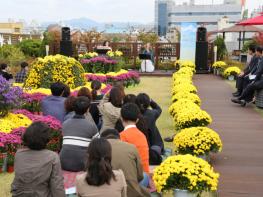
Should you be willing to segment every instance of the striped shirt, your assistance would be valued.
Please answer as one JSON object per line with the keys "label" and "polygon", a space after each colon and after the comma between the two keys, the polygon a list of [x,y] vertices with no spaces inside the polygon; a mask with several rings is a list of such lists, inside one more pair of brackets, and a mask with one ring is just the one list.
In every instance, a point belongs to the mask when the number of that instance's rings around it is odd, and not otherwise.
{"label": "striped shirt", "polygon": [[97,127],[85,118],[85,116],[81,117],[82,116],[74,116],[73,118],[68,120],[64,122],[62,127],[63,137],[63,146],[66,145],[73,145],[77,146],[88,147],[91,140],[100,136]]}

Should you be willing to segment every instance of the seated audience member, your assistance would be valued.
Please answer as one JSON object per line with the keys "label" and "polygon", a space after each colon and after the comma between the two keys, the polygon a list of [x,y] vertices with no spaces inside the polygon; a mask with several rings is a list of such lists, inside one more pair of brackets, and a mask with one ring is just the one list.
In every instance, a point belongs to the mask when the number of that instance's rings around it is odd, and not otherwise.
{"label": "seated audience member", "polygon": [[84,114],[88,111],[90,104],[90,100],[86,97],[78,97],[74,103],[73,106],[76,115],[72,117],[74,118],[69,119],[63,123],[62,127],[63,141],[62,149],[60,153],[60,157],[61,161],[62,169],[68,171],[77,172],[85,170],[86,156],[87,149],[92,139],[99,137],[99,134],[96,126],[85,118]]}
{"label": "seated audience member", "polygon": [[[144,117],[140,114],[138,116],[138,121],[136,122],[136,126],[145,136],[147,140],[149,148],[149,164],[152,165],[158,165],[162,162],[161,149],[159,146],[155,145],[149,146],[150,145],[149,132],[150,132],[149,128],[148,128]],[[122,123],[121,119],[119,119],[116,124],[115,127],[115,128],[120,134],[124,129],[124,127]]]}
{"label": "seated audience member", "polygon": [[64,84],[65,87],[63,92],[62,97],[68,98],[71,94],[70,87],[68,85]]}
{"label": "seated audience member", "polygon": [[260,48],[255,49],[255,48],[256,47],[252,46],[250,47],[249,48],[249,54],[252,55],[251,61],[250,62],[246,68],[241,72],[237,78],[236,82],[236,86],[237,90],[234,94],[233,92],[233,96],[237,97],[241,96],[241,95],[243,91],[251,81],[251,79],[249,78],[251,75],[255,75],[255,74],[257,70],[257,66],[260,60],[260,57],[262,53],[262,49]]}
{"label": "seated audience member", "polygon": [[263,71],[263,59],[262,57],[258,65],[258,71],[257,71],[255,79],[251,82],[243,92],[240,97],[236,98],[238,99],[233,99],[231,100],[232,102],[240,104],[242,106],[246,106],[246,104],[252,102],[253,98],[254,98],[254,94],[256,90],[263,89],[263,77],[262,79]]}
{"label": "seated audience member", "polygon": [[125,95],[125,96],[123,100],[123,105],[129,103],[135,103],[136,99],[136,95],[132,94],[129,94]]}
{"label": "seated audience member", "polygon": [[118,120],[120,117],[120,112],[124,96],[125,96],[123,90],[117,87],[113,87],[115,88],[112,88],[109,94],[104,95],[104,96],[99,105],[99,110],[102,115],[102,121],[103,123],[101,131],[102,132],[107,129],[110,129],[115,128],[115,125]]}
{"label": "seated audience member", "polygon": [[7,64],[4,63],[0,65],[0,75],[2,75],[2,77],[3,77],[7,80],[13,79],[13,78],[12,74],[8,73],[9,68]]}
{"label": "seated audience member", "polygon": [[65,101],[64,104],[64,105],[66,113],[65,118],[64,116],[64,121],[69,120],[67,119],[73,118],[75,114],[73,106],[74,106],[74,102],[75,102],[77,98],[73,96],[68,97]]}
{"label": "seated audience member", "polygon": [[[161,136],[157,126],[156,127],[156,122],[157,120],[160,116],[162,112],[162,110],[158,104],[151,99],[150,98],[147,94],[143,93],[142,93],[138,95],[137,94],[136,103],[138,107],[139,107],[140,111],[144,118],[149,129],[149,143],[150,147],[155,146],[157,149],[159,146],[160,150],[160,151],[157,152],[163,152],[164,148],[164,144]],[[150,106],[151,108],[151,109],[149,108]]]}
{"label": "seated audience member", "polygon": [[121,109],[121,118],[123,123],[124,129],[125,130],[120,133],[120,137],[122,141],[130,143],[135,145],[139,153],[141,160],[144,172],[149,173],[149,149],[146,137],[145,136],[136,126],[136,122],[138,121],[138,117],[140,112],[136,104],[130,103],[124,105]]}
{"label": "seated audience member", "polygon": [[104,196],[111,197],[127,197],[127,187],[124,175],[122,170],[113,170],[111,165],[112,155],[112,151],[110,143],[106,139],[100,138],[102,139],[93,139],[88,148],[87,164],[86,173],[77,176],[76,181],[76,187],[78,196],[85,197],[91,196],[94,197],[100,197]]}
{"label": "seated audience member", "polygon": [[91,86],[92,91],[91,92],[92,100],[93,102],[97,102],[101,100],[103,98],[103,94],[101,92],[101,86],[102,88],[101,82],[97,81],[92,81]]}
{"label": "seated audience member", "polygon": [[20,66],[21,66],[21,68],[20,72],[17,73],[15,77],[15,82],[18,83],[24,83],[28,73],[27,74],[28,70],[28,63],[26,62],[22,62]]}
{"label": "seated audience member", "polygon": [[[100,115],[99,112],[97,105],[98,104],[91,103],[90,106],[89,110],[85,115],[86,118],[93,123],[97,125],[98,124]],[[91,93],[89,89],[85,87],[82,87],[78,92],[77,96],[79,97],[82,96],[89,98],[90,101],[92,101],[92,97]]]}
{"label": "seated audience member", "polygon": [[15,177],[12,184],[11,188],[11,192],[13,197],[33,197],[37,196],[46,197],[65,197],[63,178],[59,157],[56,153],[46,149],[46,146],[50,139],[50,128],[45,124],[40,122],[36,122],[29,126],[26,130],[22,138],[23,143],[26,147],[18,150],[15,156]]}
{"label": "seated audience member", "polygon": [[130,197],[148,197],[150,196],[150,192],[144,187],[139,184],[139,182],[143,180],[144,176],[143,175],[143,170],[139,154],[137,148],[132,144],[127,143],[120,140],[120,136],[118,131],[114,129],[106,129],[101,135],[102,138],[106,138],[110,143],[112,148],[112,159],[111,163],[114,170],[121,169],[124,173],[127,185],[127,196]]}
{"label": "seated audience member", "polygon": [[[132,94],[127,94],[123,99],[123,105],[127,104],[128,103],[135,103],[136,97],[136,95]],[[122,123],[121,118],[119,118],[115,125],[115,128],[119,133],[123,131],[124,129],[124,127]],[[139,120],[136,124],[137,128],[138,127],[138,123],[140,120],[139,118]],[[140,127],[139,130],[141,130]]]}
{"label": "seated audience member", "polygon": [[47,97],[42,100],[41,105],[41,109],[43,113],[44,116],[50,115],[56,118],[62,122],[63,122],[65,114],[66,114],[64,107],[65,98],[63,97],[62,96],[63,92],[65,87],[63,83],[57,82],[55,83],[53,83],[50,88],[51,90],[52,95]]}

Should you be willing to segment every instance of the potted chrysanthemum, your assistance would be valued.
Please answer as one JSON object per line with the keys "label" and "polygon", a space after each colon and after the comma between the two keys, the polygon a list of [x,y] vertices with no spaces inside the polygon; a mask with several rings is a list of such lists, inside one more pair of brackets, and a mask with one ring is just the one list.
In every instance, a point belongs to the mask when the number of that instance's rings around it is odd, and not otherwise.
{"label": "potted chrysanthemum", "polygon": [[223,71],[227,66],[228,65],[224,62],[222,61],[219,61],[215,62],[212,66],[212,67],[214,71],[215,76],[216,75],[221,75],[219,74],[223,72]]}
{"label": "potted chrysanthemum", "polygon": [[188,99],[181,99],[169,106],[169,111],[171,115],[172,115],[178,129],[182,129],[192,127],[202,126],[206,126],[210,124],[212,122],[212,118],[211,117],[207,112],[203,110],[196,104],[192,101]]}
{"label": "potted chrysanthemum", "polygon": [[213,167],[210,166],[209,163],[201,159],[188,154],[189,155],[180,155],[168,157],[161,165],[157,167],[154,171],[153,179],[158,192],[162,193],[163,192],[173,190],[174,192],[174,196],[179,197],[196,197],[204,191],[216,191],[217,189],[219,174],[213,171]]}
{"label": "potted chrysanthemum", "polygon": [[238,67],[234,66],[233,67],[229,67],[226,69],[225,70],[223,74],[224,74],[224,77],[231,81],[235,80],[236,76],[239,74],[240,74],[241,71]]}
{"label": "potted chrysanthemum", "polygon": [[182,130],[176,135],[174,139],[174,143],[177,149],[178,153],[183,154],[190,154],[204,159],[208,161],[210,160],[209,155],[210,152],[216,153],[221,151],[222,149],[222,142],[219,135],[216,132],[209,128],[205,127],[190,127],[192,128],[187,128]]}

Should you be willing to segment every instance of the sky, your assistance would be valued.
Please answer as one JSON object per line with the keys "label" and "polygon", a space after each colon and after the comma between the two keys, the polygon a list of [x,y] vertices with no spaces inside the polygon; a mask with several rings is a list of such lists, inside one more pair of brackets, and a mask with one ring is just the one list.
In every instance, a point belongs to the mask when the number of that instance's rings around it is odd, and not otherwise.
{"label": "sky", "polygon": [[[0,14],[0,21],[6,21],[10,18],[16,20],[23,19],[27,21],[36,20],[39,22],[58,21],[75,18],[86,17],[95,20],[99,22],[114,22],[118,21],[125,22],[137,22],[148,23],[154,21],[154,0],[0,0],[1,11]],[[247,5],[250,10],[256,8],[260,5],[263,5],[263,0],[247,0]],[[197,3],[202,3],[209,4],[213,1],[218,4],[224,0],[196,0]],[[188,0],[174,0],[178,3],[182,3],[184,1],[190,1]]]}

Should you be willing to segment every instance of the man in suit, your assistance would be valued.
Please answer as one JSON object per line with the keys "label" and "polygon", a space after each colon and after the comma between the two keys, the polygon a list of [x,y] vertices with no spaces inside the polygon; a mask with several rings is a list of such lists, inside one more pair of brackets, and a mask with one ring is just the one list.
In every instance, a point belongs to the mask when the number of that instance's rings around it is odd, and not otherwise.
{"label": "man in suit", "polygon": [[246,68],[240,74],[237,78],[236,82],[236,86],[237,90],[234,94],[233,92],[233,96],[237,97],[241,96],[241,95],[243,91],[249,83],[250,82],[249,78],[249,74],[255,74],[257,65],[258,65],[259,60],[262,53],[262,49],[261,48],[257,48],[257,53],[254,46],[250,46],[248,51],[249,55],[253,55],[252,56],[251,60]]}
{"label": "man in suit", "polygon": [[139,154],[135,146],[132,144],[127,143],[120,140],[120,136],[118,131],[114,129],[108,129],[101,133],[101,137],[106,139],[110,142],[112,149],[112,159],[111,163],[113,168],[113,170],[121,169],[124,173],[127,184],[127,197],[150,197],[150,194],[148,190],[144,187],[139,184],[143,179],[144,178],[143,173],[143,169],[140,158]]}
{"label": "man in suit", "polygon": [[[255,91],[263,88],[263,61],[262,54],[261,52],[261,57],[256,70],[257,70],[255,74],[256,76],[254,80],[246,87],[241,95],[241,96],[236,99],[233,99],[231,100],[232,102],[240,104],[242,106],[246,106],[246,104],[252,101],[254,96]],[[261,51],[262,53],[262,49],[261,47]]]}

